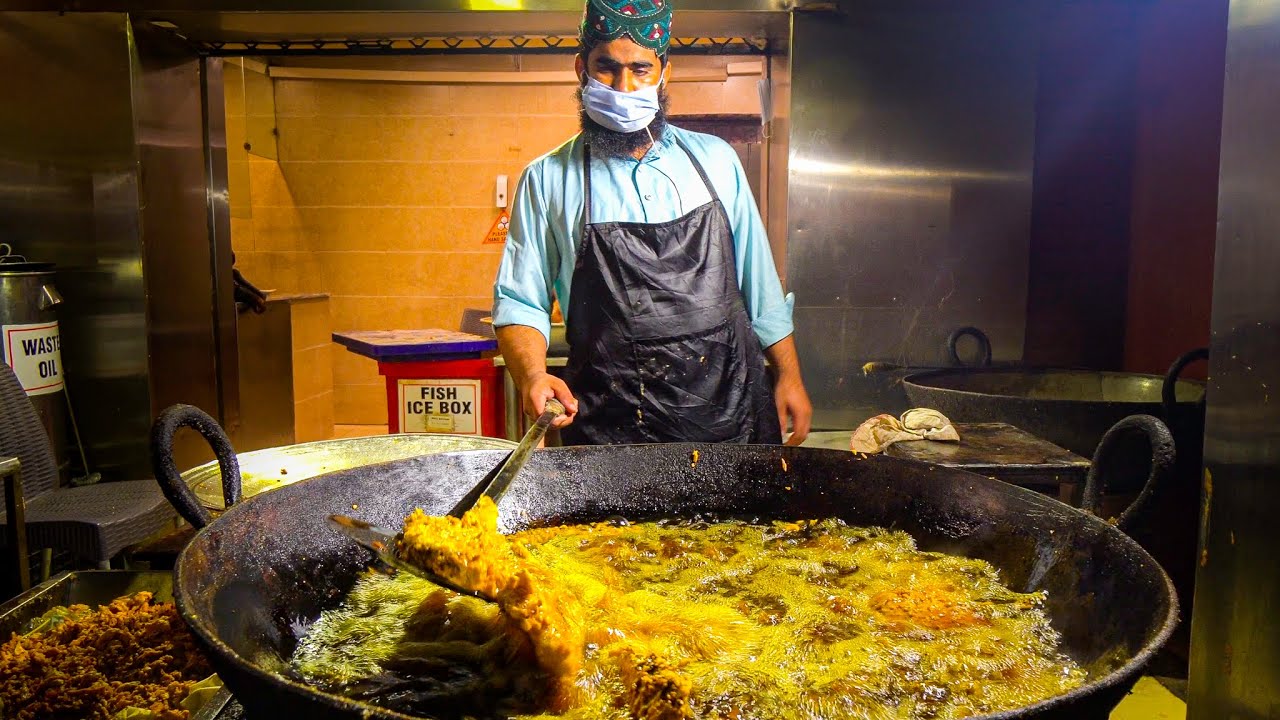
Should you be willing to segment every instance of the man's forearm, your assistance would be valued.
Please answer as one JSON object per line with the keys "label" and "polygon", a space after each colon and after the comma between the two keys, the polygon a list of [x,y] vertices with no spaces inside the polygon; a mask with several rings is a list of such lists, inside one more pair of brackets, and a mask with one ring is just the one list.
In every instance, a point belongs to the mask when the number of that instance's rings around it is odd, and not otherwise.
{"label": "man's forearm", "polygon": [[501,354],[511,376],[519,387],[524,387],[528,379],[537,374],[546,372],[547,347],[545,338],[540,331],[532,327],[521,325],[507,325],[495,330]]}
{"label": "man's forearm", "polygon": [[778,381],[801,381],[800,367],[793,335],[790,335],[765,349],[765,353],[776,375]]}
{"label": "man's forearm", "polygon": [[522,398],[521,404],[527,414],[534,417],[543,412],[547,400],[555,396],[564,406],[567,414],[554,420],[554,426],[561,427],[571,423],[578,412],[578,404],[572,393],[563,380],[548,373],[546,365],[547,347],[545,338],[539,330],[528,326],[511,325],[496,328],[497,339],[508,371],[515,383]]}
{"label": "man's forearm", "polygon": [[[802,380],[798,357],[793,336],[789,336],[764,350],[775,372],[774,395],[778,413],[779,424],[784,433],[785,442],[789,445],[798,445],[806,439],[811,425],[812,407]],[[787,434],[788,426],[792,432]]]}

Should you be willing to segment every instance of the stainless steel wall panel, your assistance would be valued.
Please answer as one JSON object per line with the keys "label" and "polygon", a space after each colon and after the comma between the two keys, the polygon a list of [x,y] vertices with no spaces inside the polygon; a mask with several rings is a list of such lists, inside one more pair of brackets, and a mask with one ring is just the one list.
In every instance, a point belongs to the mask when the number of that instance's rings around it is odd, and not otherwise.
{"label": "stainless steel wall panel", "polygon": [[137,156],[134,147],[127,20],[119,14],[0,13],[0,64],[5,74],[5,100],[0,105],[0,236],[31,258],[58,263],[57,284],[65,299],[60,311],[68,386],[93,469],[108,477],[132,474],[145,469],[145,452],[140,451],[150,412],[146,372],[145,302],[138,231]]}
{"label": "stainless steel wall panel", "polygon": [[[69,384],[90,464],[107,479],[135,479],[150,474],[145,443],[138,441],[148,433],[151,416],[146,305],[139,227],[136,150],[131,148],[129,156],[134,166],[97,174],[93,179],[94,232],[79,241],[82,245],[99,256],[94,265],[79,272],[74,301],[80,310],[73,316],[78,364],[67,361],[69,374],[79,368],[84,382]],[[127,41],[122,33],[122,52],[127,63]]]}
{"label": "stainless steel wall panel", "polygon": [[786,22],[773,23],[767,36],[770,50],[767,60],[767,76],[771,97],[770,118],[766,126],[765,191],[762,207],[775,264],[782,276],[786,279],[786,256],[788,233],[788,220],[789,174],[791,83],[791,23],[788,17]]}
{"label": "stainless steel wall panel", "polygon": [[233,442],[238,440],[241,420],[240,370],[238,320],[234,297],[233,267],[234,261],[231,243],[229,191],[229,170],[226,135],[226,115],[223,79],[224,62],[217,58],[201,59],[201,94],[203,98],[205,155],[205,177],[207,204],[208,239],[211,244],[211,267],[213,282],[213,326],[216,349],[216,371],[218,379],[218,417]]}
{"label": "stainless steel wall panel", "polygon": [[[60,309],[67,383],[91,466],[108,480],[149,477],[148,429],[156,411],[171,402],[190,402],[218,415],[235,406],[234,312],[230,297],[230,259],[218,253],[212,240],[199,60],[170,34],[146,30],[135,47],[128,17],[119,13],[0,13],[0,66],[5,70],[5,102],[0,103],[0,237],[34,259],[58,264],[57,284],[65,300]],[[229,351],[213,332],[219,316],[231,329]],[[218,366],[219,348],[230,353],[226,373]],[[223,268],[228,285],[213,282],[214,267]]]}
{"label": "stainless steel wall panel", "polygon": [[1280,232],[1280,92],[1280,0],[1233,0],[1230,6],[1218,205],[1218,228],[1214,272],[1210,372],[1205,444],[1204,512],[1194,608],[1188,710],[1188,720],[1274,720],[1280,717],[1280,633],[1276,629],[1275,608],[1280,606],[1280,571],[1274,558],[1280,534],[1280,372]]}
{"label": "stainless steel wall panel", "polygon": [[[224,405],[220,371],[230,369],[233,378],[237,372],[234,360],[224,368],[219,346],[217,266],[230,281],[230,253],[215,253],[209,189],[211,166],[205,151],[205,94],[201,74],[203,62],[170,34],[140,26],[134,35],[136,69],[133,88],[140,173],[141,227],[144,275],[148,296],[147,325],[150,356],[151,416],[173,403],[193,404],[218,418]],[[174,450],[180,468],[193,466],[213,457],[203,440],[192,434],[181,437]],[[223,293],[234,322],[229,283]],[[225,140],[220,170],[225,178]],[[219,229],[230,219],[225,215],[218,225]]]}
{"label": "stainless steel wall panel", "polygon": [[796,333],[818,427],[849,427],[898,399],[882,378],[865,377],[859,368],[869,360],[926,365],[942,361],[946,336],[959,325],[977,325],[990,334],[999,359],[1019,359],[1024,338],[1032,171],[1034,152],[1036,77],[1042,4],[988,0],[953,6],[920,0],[888,4],[842,3],[838,13],[798,13],[794,17],[786,284],[797,293],[798,315],[804,319]]}

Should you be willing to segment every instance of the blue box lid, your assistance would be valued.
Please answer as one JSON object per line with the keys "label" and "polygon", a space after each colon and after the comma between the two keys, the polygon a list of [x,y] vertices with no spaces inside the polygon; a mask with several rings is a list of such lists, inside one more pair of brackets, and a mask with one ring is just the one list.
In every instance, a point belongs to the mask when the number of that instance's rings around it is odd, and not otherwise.
{"label": "blue box lid", "polygon": [[497,349],[497,340],[459,331],[439,329],[418,329],[414,330],[393,330],[336,332],[332,334],[333,341],[360,355],[382,361],[392,360],[431,359],[435,356],[479,355]]}

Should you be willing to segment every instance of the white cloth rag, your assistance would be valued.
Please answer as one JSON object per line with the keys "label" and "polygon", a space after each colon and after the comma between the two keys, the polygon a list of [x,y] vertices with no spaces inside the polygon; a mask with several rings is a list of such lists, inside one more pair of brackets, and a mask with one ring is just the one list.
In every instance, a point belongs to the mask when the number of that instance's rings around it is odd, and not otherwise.
{"label": "white cloth rag", "polygon": [[850,444],[854,453],[878,454],[897,442],[926,440],[948,442],[958,442],[960,437],[949,419],[938,411],[924,408],[907,410],[899,419],[887,414],[876,415],[863,423],[853,432]]}

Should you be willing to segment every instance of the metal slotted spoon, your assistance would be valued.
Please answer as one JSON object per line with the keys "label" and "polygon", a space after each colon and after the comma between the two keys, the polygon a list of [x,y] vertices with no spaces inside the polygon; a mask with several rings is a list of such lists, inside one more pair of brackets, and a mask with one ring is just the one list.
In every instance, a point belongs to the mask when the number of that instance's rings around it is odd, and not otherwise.
{"label": "metal slotted spoon", "polygon": [[[552,422],[566,412],[564,407],[557,399],[547,399],[544,410],[496,472],[484,478],[463,496],[446,516],[460,518],[477,503],[482,496],[487,496],[496,504],[526,463],[533,449],[541,442]],[[492,598],[483,595],[472,589],[463,588],[429,570],[410,563],[398,556],[397,550],[402,533],[374,526],[364,521],[343,515],[330,515],[329,519],[333,527],[358,544],[373,552],[385,564],[427,580],[452,591],[492,602]]]}

